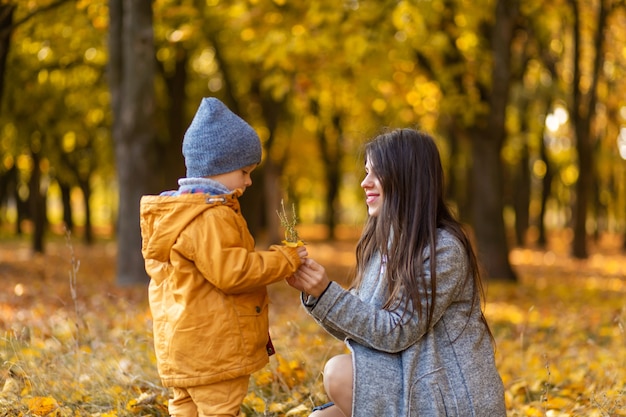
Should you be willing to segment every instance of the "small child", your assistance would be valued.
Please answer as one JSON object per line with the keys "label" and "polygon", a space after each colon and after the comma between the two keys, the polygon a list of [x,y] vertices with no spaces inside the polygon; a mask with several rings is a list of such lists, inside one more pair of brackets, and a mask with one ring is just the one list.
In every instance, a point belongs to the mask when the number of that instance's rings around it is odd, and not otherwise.
{"label": "small child", "polygon": [[179,180],[179,190],[162,192],[160,196],[143,196],[141,200],[141,219],[142,249],[146,270],[150,277],[149,294],[158,371],[163,385],[172,388],[173,395],[169,403],[169,414],[179,417],[239,416],[242,402],[247,393],[250,374],[264,367],[273,351],[269,337],[267,285],[290,277],[301,264],[308,251],[302,246],[296,248],[274,245],[267,251],[255,251],[255,244],[241,211],[238,199],[252,183],[250,174],[261,161],[261,143],[253,128],[215,98],[204,98],[184,137],[182,149],[187,170],[186,177]]}

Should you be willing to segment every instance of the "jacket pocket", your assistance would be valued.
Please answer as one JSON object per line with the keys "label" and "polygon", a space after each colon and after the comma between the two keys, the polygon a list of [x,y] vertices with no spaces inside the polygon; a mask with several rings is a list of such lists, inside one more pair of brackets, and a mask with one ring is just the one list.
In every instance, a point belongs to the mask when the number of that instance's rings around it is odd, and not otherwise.
{"label": "jacket pocket", "polygon": [[440,368],[419,378],[411,387],[409,402],[410,417],[426,416],[433,417],[460,417],[457,399],[452,385],[444,369]]}
{"label": "jacket pocket", "polygon": [[247,294],[236,296],[233,300],[237,317],[241,340],[243,344],[243,349],[248,356],[254,356],[261,350],[265,351],[265,347],[268,341],[269,324],[268,323],[268,297],[264,294]]}

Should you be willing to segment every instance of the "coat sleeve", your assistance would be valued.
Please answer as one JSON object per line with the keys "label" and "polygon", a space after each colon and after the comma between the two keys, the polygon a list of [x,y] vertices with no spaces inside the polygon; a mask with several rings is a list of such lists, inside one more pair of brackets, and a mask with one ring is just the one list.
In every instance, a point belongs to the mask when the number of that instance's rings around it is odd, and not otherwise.
{"label": "coat sleeve", "polygon": [[[342,329],[336,326],[332,325],[332,323],[325,322],[317,318],[315,314],[312,313],[317,303],[320,298],[314,297],[301,292],[301,302],[304,307],[314,320],[319,324],[332,336],[339,340],[344,341],[348,336]],[[328,287],[326,291],[337,283],[331,282]]]}
{"label": "coat sleeve", "polygon": [[[363,301],[355,294],[350,292],[333,282],[313,308],[309,308],[310,314],[330,333],[334,335],[342,334],[360,344],[381,351],[391,353],[402,351],[414,344],[431,328],[438,322],[449,307],[456,302],[472,302],[472,300],[459,300],[460,294],[467,294],[471,297],[471,291],[462,291],[468,273],[466,255],[459,242],[454,239],[447,239],[437,247],[437,294],[434,313],[430,327],[426,326],[425,320],[419,320],[416,314],[404,314],[402,308],[390,311]],[[429,259],[425,264],[425,271],[429,279]],[[472,285],[470,280],[467,285]]]}
{"label": "coat sleeve", "polygon": [[208,211],[198,219],[198,227],[189,227],[185,247],[195,265],[205,278],[222,291],[228,294],[242,293],[280,281],[292,275],[300,265],[301,261],[297,253],[296,249],[278,245],[272,245],[268,251],[255,251],[253,239],[248,230],[244,220],[236,213],[229,208],[221,210],[215,209]]}

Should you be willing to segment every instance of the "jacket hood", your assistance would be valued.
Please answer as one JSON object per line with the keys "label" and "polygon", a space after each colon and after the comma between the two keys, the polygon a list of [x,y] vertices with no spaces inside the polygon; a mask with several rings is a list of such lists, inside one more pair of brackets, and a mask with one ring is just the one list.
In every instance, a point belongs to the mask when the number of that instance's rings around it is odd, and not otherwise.
{"label": "jacket hood", "polygon": [[191,194],[186,194],[171,196],[164,195],[158,196],[154,195],[142,196],[140,203],[140,224],[142,240],[142,253],[145,259],[150,259],[162,262],[167,262],[169,258],[171,249],[182,231],[196,218],[207,210],[218,205],[227,205],[239,213],[239,205],[238,198],[242,192],[237,189],[234,193],[225,195]]}

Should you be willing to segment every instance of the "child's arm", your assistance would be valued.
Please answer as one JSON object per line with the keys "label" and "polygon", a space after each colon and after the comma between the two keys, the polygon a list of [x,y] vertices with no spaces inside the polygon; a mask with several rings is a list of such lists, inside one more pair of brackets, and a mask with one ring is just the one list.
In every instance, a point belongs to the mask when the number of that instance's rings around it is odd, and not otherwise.
{"label": "child's arm", "polygon": [[274,245],[265,251],[254,251],[254,242],[242,218],[234,213],[225,210],[213,209],[210,213],[202,217],[202,227],[189,227],[186,239],[188,244],[192,246],[193,261],[205,278],[222,291],[226,293],[237,293],[246,292],[252,289],[268,285],[285,279],[293,274],[302,263],[301,259],[307,256],[306,247],[288,247],[281,245]]}

